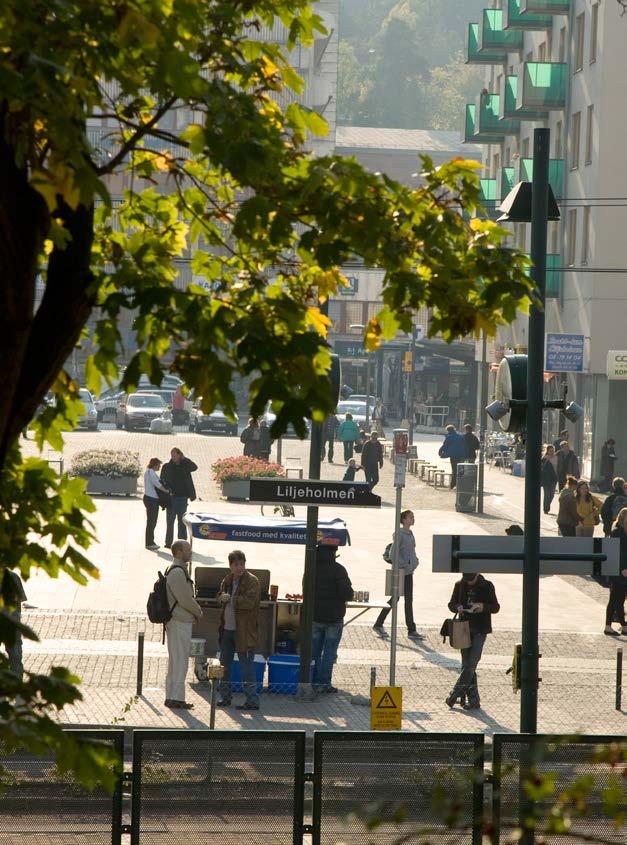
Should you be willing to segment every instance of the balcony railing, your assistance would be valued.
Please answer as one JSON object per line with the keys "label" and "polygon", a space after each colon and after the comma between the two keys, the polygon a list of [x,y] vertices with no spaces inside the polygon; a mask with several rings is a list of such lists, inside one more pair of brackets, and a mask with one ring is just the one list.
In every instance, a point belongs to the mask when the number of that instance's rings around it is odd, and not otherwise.
{"label": "balcony railing", "polygon": [[501,168],[497,176],[497,195],[500,203],[506,197],[516,184],[515,177],[515,168],[512,166],[506,166]]}
{"label": "balcony railing", "polygon": [[481,134],[498,134],[517,135],[520,130],[520,121],[517,119],[512,119],[500,120],[500,98],[498,94],[481,93],[476,99],[475,106],[475,115],[478,116],[478,123],[474,130]]}
{"label": "balcony railing", "polygon": [[[549,182],[556,198],[561,198],[563,194],[565,172],[563,159],[550,159],[549,164]],[[527,181],[531,182],[533,179],[533,158],[519,158],[518,163],[517,172],[515,176],[516,182],[523,181]]]}
{"label": "balcony railing", "polygon": [[479,50],[479,23],[469,23],[466,38],[466,62],[473,64],[501,64],[507,62],[507,50]]}
{"label": "balcony railing", "polygon": [[571,4],[570,0],[521,0],[522,13],[558,15],[568,14]]}
{"label": "balcony railing", "polygon": [[504,139],[504,135],[495,133],[482,133],[478,131],[478,125],[476,119],[476,108],[475,104],[466,104],[463,139],[464,143],[482,144],[480,143],[497,144],[502,143]]}
{"label": "balcony railing", "polygon": [[563,109],[565,105],[568,75],[568,65],[564,63],[536,62],[524,62],[522,74],[522,86],[519,79],[517,91],[516,109],[530,109],[534,110]]}
{"label": "balcony railing", "polygon": [[536,121],[545,119],[549,116],[547,110],[517,108],[518,76],[514,75],[507,75],[502,78],[500,90],[500,98],[499,103],[500,109],[499,116],[502,121],[513,118],[520,120],[531,120]]}
{"label": "balcony railing", "polygon": [[479,35],[479,52],[487,51],[504,50],[508,52],[523,50],[524,42],[524,32],[514,30],[505,30],[503,26],[503,11],[494,9],[483,9],[482,20]]}
{"label": "balcony railing", "polygon": [[527,12],[523,12],[524,0],[504,0],[503,5],[503,28],[506,30],[519,30],[523,31],[536,30],[543,30],[552,27],[552,19],[551,15],[545,14],[534,14]]}

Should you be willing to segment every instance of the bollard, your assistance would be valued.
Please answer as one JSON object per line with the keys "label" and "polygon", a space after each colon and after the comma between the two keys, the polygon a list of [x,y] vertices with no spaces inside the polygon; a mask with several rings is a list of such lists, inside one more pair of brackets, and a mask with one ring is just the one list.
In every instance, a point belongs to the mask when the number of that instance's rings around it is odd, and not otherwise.
{"label": "bollard", "polygon": [[144,645],[145,632],[138,632],[137,673],[137,681],[136,692],[137,696],[142,696],[143,680]]}
{"label": "bollard", "polygon": [[376,666],[372,666],[371,668],[370,679],[370,685],[371,691],[376,685],[376,675],[377,673]]}
{"label": "bollard", "polygon": [[622,647],[618,647],[616,651],[616,688],[615,709],[620,711],[622,708],[622,676],[623,672],[622,668],[623,660],[623,651]]}

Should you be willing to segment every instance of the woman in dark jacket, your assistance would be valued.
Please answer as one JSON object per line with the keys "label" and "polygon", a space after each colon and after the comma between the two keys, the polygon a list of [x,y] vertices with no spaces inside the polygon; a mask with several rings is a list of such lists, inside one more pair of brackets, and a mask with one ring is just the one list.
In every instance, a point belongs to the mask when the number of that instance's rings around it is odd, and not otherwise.
{"label": "woman in dark jacket", "polygon": [[604,535],[609,536],[612,529],[612,524],[620,508],[614,508],[614,502],[618,497],[625,498],[625,479],[621,477],[615,477],[612,482],[612,492],[606,498],[601,508],[600,514],[603,525]]}
{"label": "woman in dark jacket", "polygon": [[243,431],[240,437],[240,441],[244,444],[243,452],[244,456],[259,457],[261,453],[262,437],[258,422],[255,418],[251,417],[248,421],[248,425]]}
{"label": "woman in dark jacket", "polygon": [[557,480],[557,474],[556,469],[557,459],[555,453],[554,445],[547,444],[545,449],[541,464],[541,484],[543,491],[543,510],[546,515],[550,512],[550,507],[554,497]]}
{"label": "woman in dark jacket", "polygon": [[621,631],[623,635],[627,635],[627,628],[624,607],[627,590],[627,537],[625,527],[625,521],[627,517],[627,508],[622,508],[612,526],[610,537],[620,537],[620,575],[610,577],[610,594],[607,607],[604,634],[611,636],[616,636],[620,634],[612,628],[612,623],[617,620],[621,625]]}

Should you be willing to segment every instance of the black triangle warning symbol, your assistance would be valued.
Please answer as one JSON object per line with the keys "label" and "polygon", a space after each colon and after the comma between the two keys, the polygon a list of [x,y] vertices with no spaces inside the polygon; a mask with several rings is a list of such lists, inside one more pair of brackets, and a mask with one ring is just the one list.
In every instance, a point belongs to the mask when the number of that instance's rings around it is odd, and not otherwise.
{"label": "black triangle warning symbol", "polygon": [[376,706],[376,709],[397,709],[397,706],[387,689]]}

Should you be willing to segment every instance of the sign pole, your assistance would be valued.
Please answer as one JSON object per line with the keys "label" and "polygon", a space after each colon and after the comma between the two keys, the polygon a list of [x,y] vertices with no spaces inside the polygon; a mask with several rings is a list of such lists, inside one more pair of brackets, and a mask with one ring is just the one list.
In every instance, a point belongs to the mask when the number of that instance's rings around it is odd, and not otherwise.
{"label": "sign pole", "polygon": [[478,477],[477,513],[484,513],[484,508],[485,458],[486,454],[487,422],[487,414],[485,407],[487,402],[488,386],[487,355],[487,336],[484,330],[482,342],[482,351],[480,367],[479,389],[481,399],[480,403],[479,434],[480,443]]}
{"label": "sign pole", "polygon": [[408,447],[408,432],[403,429],[395,429],[394,434],[395,470],[394,485],[396,489],[395,518],[395,526],[393,548],[392,589],[391,594],[392,608],[389,683],[390,687],[395,687],[397,637],[399,589],[399,578],[400,570],[399,563],[400,541],[400,517],[402,509],[402,493],[405,481]]}

